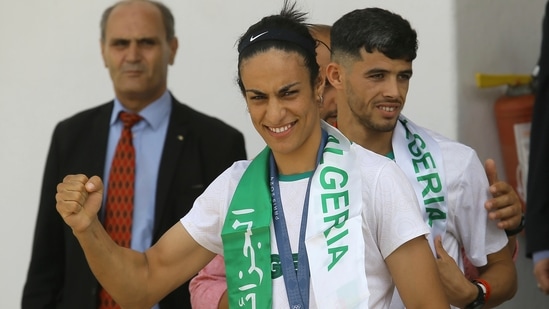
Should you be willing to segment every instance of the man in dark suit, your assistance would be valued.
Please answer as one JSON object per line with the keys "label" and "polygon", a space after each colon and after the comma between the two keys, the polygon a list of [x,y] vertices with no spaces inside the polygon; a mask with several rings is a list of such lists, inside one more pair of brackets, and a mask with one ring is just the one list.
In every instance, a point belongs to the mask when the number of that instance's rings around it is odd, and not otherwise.
{"label": "man in dark suit", "polygon": [[546,6],[542,29],[542,38],[539,62],[538,86],[533,111],[531,128],[527,192],[526,220],[527,224],[526,233],[527,249],[527,256],[533,258],[535,275],[539,289],[549,296],[549,196],[547,192],[547,185],[549,181],[549,68],[549,1]]}
{"label": "man in dark suit", "polygon": [[[167,89],[167,72],[174,59],[178,45],[174,32],[174,19],[169,9],[160,3],[152,1],[122,1],[105,10],[101,22],[101,49],[104,62],[110,73],[115,93],[113,101],[79,113],[59,123],[54,131],[46,164],[36,225],[30,265],[23,293],[22,308],[99,308],[98,293],[101,288],[89,268],[82,250],[71,230],[57,213],[55,205],[56,186],[68,174],[107,175],[123,125],[117,115],[123,111],[140,115],[143,119],[132,128],[136,170],[131,247],[137,250],[144,250],[156,242],[162,234],[188,212],[194,201],[215,178],[235,161],[246,158],[244,139],[240,132],[219,120],[200,113],[177,101]],[[190,308],[188,287],[186,283],[158,303],[157,308]]]}

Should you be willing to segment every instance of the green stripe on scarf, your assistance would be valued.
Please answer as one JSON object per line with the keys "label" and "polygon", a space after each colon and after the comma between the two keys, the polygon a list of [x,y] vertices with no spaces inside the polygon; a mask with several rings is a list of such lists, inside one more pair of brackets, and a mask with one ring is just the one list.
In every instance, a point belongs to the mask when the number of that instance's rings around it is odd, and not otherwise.
{"label": "green stripe on scarf", "polygon": [[227,213],[222,231],[222,236],[227,278],[229,302],[230,308],[272,308],[272,284],[270,267],[271,261],[270,228],[272,214],[271,197],[269,187],[268,164],[270,150],[267,146],[250,164],[244,173],[236,189]]}

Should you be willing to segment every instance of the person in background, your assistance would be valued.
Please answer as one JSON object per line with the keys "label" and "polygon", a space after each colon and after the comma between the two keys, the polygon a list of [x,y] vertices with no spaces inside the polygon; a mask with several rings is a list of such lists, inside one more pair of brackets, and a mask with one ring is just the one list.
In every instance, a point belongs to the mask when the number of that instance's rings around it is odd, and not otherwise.
{"label": "person in background", "polygon": [[[219,176],[195,202],[189,213],[163,235],[156,244],[143,253],[116,245],[99,221],[97,215],[102,200],[103,184],[98,176],[67,175],[58,187],[56,208],[81,245],[94,274],[114,299],[124,307],[149,307],[191,277],[218,254],[224,255],[228,276],[229,303],[231,307],[262,308],[387,308],[395,285],[401,292],[407,308],[449,308],[426,237],[428,229],[422,222],[412,187],[394,162],[352,143],[333,127],[320,120],[319,110],[324,84],[315,59],[315,43],[304,23],[304,15],[286,1],[281,13],[265,17],[248,29],[238,42],[238,83],[247,105],[252,123],[268,146],[251,161],[238,161]],[[271,268],[276,268],[276,276],[272,276]]]}
{"label": "person in background", "polygon": [[[450,303],[456,308],[479,308],[494,307],[513,297],[517,288],[517,279],[515,267],[507,245],[515,245],[514,241],[509,242],[504,231],[498,228],[496,222],[490,220],[483,205],[491,196],[486,189],[489,184],[481,163],[473,149],[416,125],[402,114],[411,77],[413,73],[412,64],[417,52],[417,36],[410,23],[399,15],[380,8],[366,8],[352,11],[335,22],[331,32],[332,61],[327,68],[327,77],[337,91],[338,113],[338,127],[351,141],[377,153],[394,159],[407,176],[415,191],[421,207],[424,220],[431,230],[429,237],[431,247],[436,256],[442,282]],[[473,265],[479,269],[479,276],[470,282],[464,275],[462,248]],[[391,308],[406,308],[399,298],[404,296],[401,290],[397,290]]]}
{"label": "person in background", "polygon": [[[179,102],[167,88],[168,67],[173,64],[179,46],[174,31],[174,17],[166,6],[157,1],[135,0],[118,2],[105,10],[100,22],[101,34],[100,45],[104,63],[110,74],[115,95],[113,101],[81,112],[57,124],[52,139],[45,167],[31,258],[22,298],[22,309],[49,308],[105,308],[99,298],[108,297],[90,270],[77,239],[55,210],[56,185],[68,174],[80,173],[105,176],[109,175],[115,151],[122,129],[121,113],[140,116],[141,120],[131,128],[135,150],[135,194],[129,247],[143,252],[159,240],[160,236],[189,211],[194,201],[214,179],[235,161],[246,158],[244,138],[239,131],[219,120],[199,112]],[[183,285],[161,299],[155,307],[173,309],[190,308],[188,285]],[[98,203],[104,205],[98,215],[98,221],[104,222],[110,207],[106,202],[109,193],[106,189]]]}
{"label": "person in background", "polygon": [[[325,77],[326,73],[326,68],[330,61],[330,56],[331,52],[330,45],[331,45],[330,34],[331,26],[323,24],[310,24],[308,26],[312,36],[316,40],[317,44],[315,51],[316,51],[316,60],[320,67],[320,74]],[[320,110],[320,115],[323,120],[334,126],[337,126],[337,105],[335,99],[335,91],[329,81],[325,79],[325,83],[323,95],[323,101]]]}
{"label": "person in background", "polygon": [[530,135],[530,144],[526,202],[526,217],[527,227],[525,232],[526,240],[526,256],[533,259],[533,272],[537,281],[537,285],[542,293],[549,296],[549,197],[546,192],[549,181],[549,56],[549,1],[545,6],[545,11],[542,24],[542,35],[540,55],[538,63],[537,87],[535,95]]}

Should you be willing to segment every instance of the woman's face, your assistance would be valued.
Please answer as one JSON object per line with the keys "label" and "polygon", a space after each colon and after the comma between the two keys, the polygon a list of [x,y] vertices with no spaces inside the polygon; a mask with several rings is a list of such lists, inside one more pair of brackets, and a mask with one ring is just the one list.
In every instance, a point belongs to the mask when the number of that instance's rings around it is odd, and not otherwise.
{"label": "woman's face", "polygon": [[252,122],[255,128],[275,154],[295,154],[316,152],[320,138],[319,97],[322,90],[320,79],[314,90],[310,84],[309,73],[304,63],[303,57],[295,52],[288,52],[275,49],[271,49],[265,52],[255,55],[243,61],[240,66],[240,76],[244,89],[245,97]]}

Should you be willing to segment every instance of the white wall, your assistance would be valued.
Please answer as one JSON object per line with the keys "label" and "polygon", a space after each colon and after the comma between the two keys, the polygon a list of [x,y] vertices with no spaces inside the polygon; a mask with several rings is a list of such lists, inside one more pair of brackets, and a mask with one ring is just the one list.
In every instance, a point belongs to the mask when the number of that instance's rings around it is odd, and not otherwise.
{"label": "white wall", "polygon": [[[13,1],[1,0],[0,5],[0,131],[0,214],[3,219],[0,228],[0,240],[3,245],[0,256],[0,308],[19,308],[22,287],[28,265],[43,169],[53,127],[60,120],[82,110],[112,99],[111,83],[99,55],[99,20],[102,10],[113,2],[109,0],[79,1],[64,0],[48,1],[33,0]],[[419,55],[414,64],[414,75],[405,113],[417,122],[453,138],[457,138],[477,148],[482,159],[488,156],[500,158],[491,108],[491,104],[501,92],[475,89],[473,72],[529,73],[538,56],[541,21],[545,0],[464,0],[446,1],[424,0],[331,1],[325,0],[298,0],[299,5],[310,14],[311,22],[332,23],[343,14],[353,9],[368,6],[380,6],[397,12],[409,19],[418,32],[420,43]],[[197,109],[220,118],[244,132],[249,156],[254,155],[264,146],[249,122],[243,101],[235,84],[236,60],[235,42],[242,33],[262,16],[278,12],[282,1],[252,0],[227,1],[223,0],[189,1],[165,0],[176,16],[176,33],[181,41],[177,60],[170,72],[170,88],[177,98]]]}
{"label": "white wall", "polygon": [[455,100],[457,115],[458,139],[476,149],[480,158],[494,157],[500,164],[500,177],[505,179],[496,128],[494,110],[494,104],[497,98],[505,92],[506,87],[479,89],[475,86],[474,73],[479,72],[501,74],[531,74],[539,55],[541,36],[541,24],[546,1],[542,0],[519,1],[515,0],[485,0],[481,1],[473,0],[460,0],[455,2],[455,57],[457,61],[456,71],[452,73],[456,89]]}

